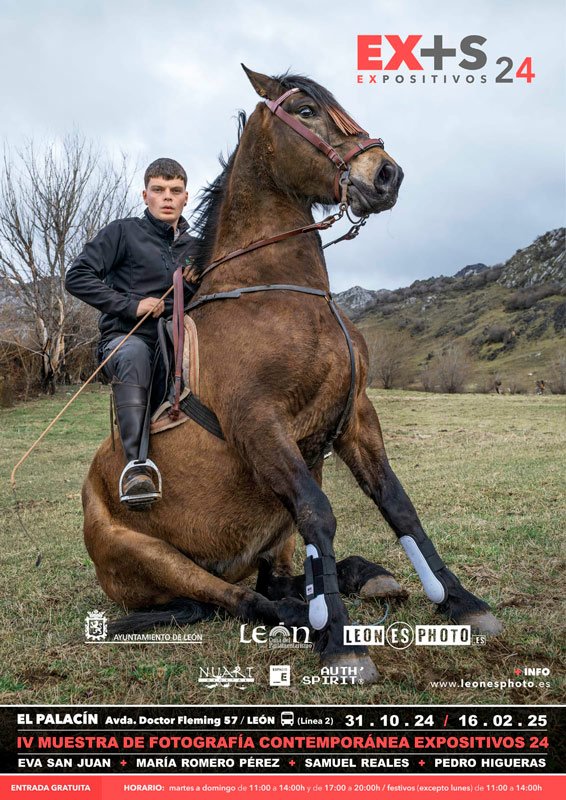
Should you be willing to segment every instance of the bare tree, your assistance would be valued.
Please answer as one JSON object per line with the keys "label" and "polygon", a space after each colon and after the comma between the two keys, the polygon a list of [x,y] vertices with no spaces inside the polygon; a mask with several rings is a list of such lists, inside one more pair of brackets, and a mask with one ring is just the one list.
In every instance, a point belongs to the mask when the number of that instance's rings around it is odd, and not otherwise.
{"label": "bare tree", "polygon": [[371,386],[377,382],[385,389],[390,389],[400,382],[401,377],[405,371],[408,349],[407,343],[402,334],[379,330],[375,330],[365,334],[369,352],[369,366],[368,381]]}
{"label": "bare tree", "polygon": [[39,147],[31,140],[13,155],[5,147],[0,184],[0,278],[4,279],[9,294],[19,306],[20,332],[13,340],[29,338],[28,347],[41,353],[41,376],[44,389],[53,390],[56,382],[65,378],[65,358],[73,350],[97,336],[92,316],[87,320],[77,301],[68,295],[64,287],[65,271],[89,239],[110,220],[131,214],[134,206],[131,199],[132,172],[124,155],[118,167],[103,153],[79,134],[72,134],[59,141],[50,142]]}

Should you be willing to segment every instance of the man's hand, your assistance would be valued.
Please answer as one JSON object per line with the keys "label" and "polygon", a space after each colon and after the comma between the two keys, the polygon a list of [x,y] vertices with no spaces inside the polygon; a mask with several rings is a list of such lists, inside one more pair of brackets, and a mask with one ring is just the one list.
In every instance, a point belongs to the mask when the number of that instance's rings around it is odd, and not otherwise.
{"label": "man's hand", "polygon": [[141,300],[137,306],[136,317],[142,317],[151,311],[154,318],[158,317],[163,313],[165,308],[164,301],[157,298],[148,297]]}
{"label": "man's hand", "polygon": [[191,265],[187,265],[183,271],[183,277],[186,282],[190,284],[193,283],[197,283],[197,277],[195,269]]}

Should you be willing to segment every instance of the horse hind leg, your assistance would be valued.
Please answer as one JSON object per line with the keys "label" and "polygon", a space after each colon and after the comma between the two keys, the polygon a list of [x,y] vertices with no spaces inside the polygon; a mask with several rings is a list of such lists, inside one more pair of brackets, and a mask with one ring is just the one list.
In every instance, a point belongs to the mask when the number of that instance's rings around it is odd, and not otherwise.
{"label": "horse hind leg", "polygon": [[305,603],[291,598],[272,601],[246,587],[232,584],[208,572],[167,542],[135,530],[115,521],[110,515],[102,495],[88,478],[84,493],[85,544],[96,567],[97,576],[103,589],[110,598],[128,609],[143,609],[116,624],[113,632],[146,629],[154,624],[188,624],[210,617],[217,608],[223,608],[230,614],[245,621],[259,621],[274,625],[281,623],[292,626],[303,626],[307,624],[307,607]]}
{"label": "horse hind leg", "polygon": [[[408,592],[400,586],[392,574],[381,566],[367,560],[360,556],[350,556],[336,563],[339,591],[343,596],[356,595],[365,600],[380,598],[396,601],[405,600],[408,596]],[[270,599],[279,599],[283,597],[292,597],[305,599],[305,575],[279,575],[270,559],[266,558],[261,560],[258,566],[258,574],[256,590]]]}
{"label": "horse hind leg", "polygon": [[355,419],[336,446],[337,452],[349,467],[364,491],[372,498],[395,533],[414,567],[429,598],[446,617],[460,624],[470,624],[476,632],[494,635],[501,633],[503,626],[491,613],[487,604],[464,588],[455,575],[448,569],[425,532],[410,500],[388,462],[383,445],[379,423],[376,413],[367,396],[358,399]]}

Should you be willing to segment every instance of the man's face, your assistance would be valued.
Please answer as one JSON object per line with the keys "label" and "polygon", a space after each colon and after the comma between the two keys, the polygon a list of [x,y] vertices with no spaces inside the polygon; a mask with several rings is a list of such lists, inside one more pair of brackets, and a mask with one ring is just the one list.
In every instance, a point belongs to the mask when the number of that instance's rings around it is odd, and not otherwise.
{"label": "man's face", "polygon": [[147,188],[143,192],[143,198],[149,210],[154,217],[171,225],[176,226],[183,209],[187,202],[188,196],[183,180],[179,178],[167,179],[158,177],[149,179]]}

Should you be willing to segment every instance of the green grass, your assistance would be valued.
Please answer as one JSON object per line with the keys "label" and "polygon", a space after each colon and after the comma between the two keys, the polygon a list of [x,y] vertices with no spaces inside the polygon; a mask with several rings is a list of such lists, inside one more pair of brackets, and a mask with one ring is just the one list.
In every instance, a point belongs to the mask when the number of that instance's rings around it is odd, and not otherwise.
{"label": "green grass", "polygon": [[[407,489],[440,553],[468,588],[488,601],[506,625],[505,635],[483,646],[393,649],[387,646],[370,649],[382,678],[376,687],[313,687],[302,684],[301,677],[318,673],[318,657],[305,650],[273,651],[239,642],[239,621],[219,618],[193,627],[204,636],[204,645],[95,645],[83,642],[84,617],[91,609],[105,610],[111,619],[122,613],[102,592],[82,541],[80,488],[95,449],[108,430],[108,390],[97,386],[78,400],[19,471],[17,494],[21,516],[30,536],[22,533],[7,480],[12,466],[68,398],[65,393],[0,412],[2,563],[0,605],[0,703],[544,703],[563,701],[561,662],[565,615],[563,557],[565,511],[562,499],[565,407],[563,398],[552,396],[443,395],[405,392],[371,392],[380,417],[391,463]],[[337,557],[359,554],[386,566],[411,593],[408,602],[391,610],[389,621],[401,620],[414,624],[440,621],[389,528],[342,463],[333,457],[326,466],[324,486],[338,519]],[[549,687],[493,689],[433,688],[431,681],[512,680],[514,667],[550,667]],[[199,666],[253,667],[256,682],[242,691],[234,687],[207,689],[197,683]],[[352,620],[369,623],[382,617],[382,605],[353,597],[345,599]],[[273,663],[291,663],[292,687],[285,689],[269,688],[269,665]],[[297,547],[297,571],[301,570],[304,548]],[[35,567],[36,545],[43,552],[41,566]]]}

